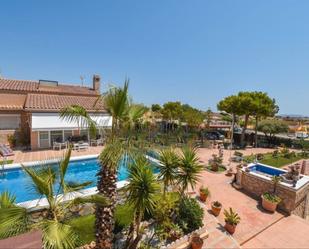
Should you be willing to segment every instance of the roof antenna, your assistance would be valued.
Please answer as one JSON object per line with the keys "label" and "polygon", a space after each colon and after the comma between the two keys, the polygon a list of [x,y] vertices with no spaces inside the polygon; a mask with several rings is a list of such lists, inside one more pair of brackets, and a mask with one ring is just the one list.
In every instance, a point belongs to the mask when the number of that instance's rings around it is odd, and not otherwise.
{"label": "roof antenna", "polygon": [[80,75],[81,82],[82,88],[84,84],[84,78],[86,78],[82,75]]}
{"label": "roof antenna", "polygon": [[2,77],[2,71],[0,67],[0,80]]}

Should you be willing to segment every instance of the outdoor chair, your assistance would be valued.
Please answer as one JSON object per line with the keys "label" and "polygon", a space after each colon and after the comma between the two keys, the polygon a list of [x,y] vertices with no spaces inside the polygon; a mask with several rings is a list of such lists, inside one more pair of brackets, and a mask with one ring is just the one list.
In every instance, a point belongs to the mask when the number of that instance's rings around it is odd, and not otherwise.
{"label": "outdoor chair", "polygon": [[91,146],[95,146],[102,145],[104,144],[104,140],[101,138],[97,139],[91,139],[90,144]]}
{"label": "outdoor chair", "polygon": [[64,147],[66,150],[68,147],[68,143],[66,142],[54,142],[53,145],[53,150],[59,149],[60,150]]}
{"label": "outdoor chair", "polygon": [[14,155],[14,153],[12,149],[8,146],[4,144],[0,144],[0,154],[4,157],[10,156]]}
{"label": "outdoor chair", "polygon": [[77,143],[74,143],[73,146],[73,150],[77,150],[79,151],[83,149],[89,149],[89,143],[81,142]]}

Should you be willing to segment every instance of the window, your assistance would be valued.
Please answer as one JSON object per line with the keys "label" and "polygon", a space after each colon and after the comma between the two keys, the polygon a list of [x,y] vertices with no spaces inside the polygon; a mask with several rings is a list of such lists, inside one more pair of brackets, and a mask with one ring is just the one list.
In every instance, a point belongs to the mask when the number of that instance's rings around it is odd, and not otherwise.
{"label": "window", "polygon": [[52,146],[54,142],[63,142],[63,131],[61,130],[57,130],[55,131],[50,131],[50,142],[51,146]]}
{"label": "window", "polygon": [[21,118],[20,120],[20,115],[10,114],[0,114],[0,131],[1,129],[6,130],[14,130],[20,128]]}
{"label": "window", "polygon": [[48,148],[50,146],[49,143],[49,132],[47,131],[40,131],[39,134],[39,147],[42,148]]}
{"label": "window", "polygon": [[64,141],[67,141],[69,137],[71,137],[73,133],[72,134],[72,130],[64,130],[63,135],[64,137]]}
{"label": "window", "polygon": [[80,130],[80,136],[81,136],[83,140],[88,141],[89,139],[88,129],[84,129]]}

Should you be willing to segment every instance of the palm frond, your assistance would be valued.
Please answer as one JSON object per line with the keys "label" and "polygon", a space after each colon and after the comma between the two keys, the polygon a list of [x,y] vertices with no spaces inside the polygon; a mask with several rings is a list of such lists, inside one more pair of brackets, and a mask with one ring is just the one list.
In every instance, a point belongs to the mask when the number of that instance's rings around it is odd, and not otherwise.
{"label": "palm frond", "polygon": [[156,196],[160,189],[160,187],[148,161],[143,157],[138,157],[135,161],[129,168],[129,175],[128,180],[129,182],[126,188],[128,195],[128,203],[133,206],[136,211],[137,212],[142,215],[145,211],[149,213],[153,211],[155,206]]}
{"label": "palm frond", "polygon": [[23,169],[30,177],[32,181],[31,183],[33,188],[37,193],[41,195],[44,195],[48,198],[52,197],[54,193],[53,188],[57,175],[57,173],[55,169],[51,166],[44,166],[43,168],[37,169],[32,168],[21,165]]}
{"label": "palm frond", "polygon": [[71,105],[64,108],[60,111],[60,118],[67,121],[68,122],[72,123],[76,123],[80,128],[88,128],[92,137],[96,135],[96,129],[97,125],[95,121],[91,118],[89,114],[85,108],[79,105]]}
{"label": "palm frond", "polygon": [[168,186],[168,185],[172,184],[176,181],[178,174],[180,159],[176,152],[173,149],[169,148],[168,149],[164,149],[159,152],[159,159],[160,163],[156,166],[159,170],[159,179],[162,179],[164,183],[164,193]]}
{"label": "palm frond", "polygon": [[65,182],[65,188],[66,192],[65,193],[71,192],[78,191],[85,188],[85,187],[89,186],[94,182],[90,181],[86,181],[88,182],[79,183],[75,182]]}
{"label": "palm frond", "polygon": [[16,196],[12,194],[8,191],[5,191],[0,194],[0,209],[6,208],[13,207],[16,199]]}
{"label": "palm frond", "polygon": [[196,148],[187,147],[183,147],[185,148],[182,148],[182,155],[180,161],[180,170],[178,180],[178,184],[181,186],[182,190],[181,188],[182,193],[186,190],[187,190],[189,186],[193,189],[198,181],[201,173],[203,169],[203,165],[199,164]]}
{"label": "palm frond", "polygon": [[15,206],[11,206],[7,208],[1,208],[0,211],[0,239],[2,239],[20,234],[25,232],[29,230],[30,226],[30,223],[27,211],[26,209],[21,207]]}
{"label": "palm frond", "polygon": [[72,149],[70,147],[66,152],[64,159],[60,161],[59,167],[60,177],[60,184],[65,194],[67,191],[67,186],[65,181],[65,177],[67,170],[67,169],[69,165],[71,154]]}
{"label": "palm frond", "polygon": [[44,220],[40,225],[43,235],[43,248],[48,249],[75,249],[79,244],[79,239],[77,234],[71,226],[54,220]]}

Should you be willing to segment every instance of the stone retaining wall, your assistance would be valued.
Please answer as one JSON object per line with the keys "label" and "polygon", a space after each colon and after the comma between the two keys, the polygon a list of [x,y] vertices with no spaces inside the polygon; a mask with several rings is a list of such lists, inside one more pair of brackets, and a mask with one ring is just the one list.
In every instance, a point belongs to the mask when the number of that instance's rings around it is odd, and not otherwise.
{"label": "stone retaining wall", "polygon": [[[279,185],[277,187],[277,195],[283,200],[277,207],[288,214],[294,214],[304,218],[306,206],[306,199],[309,192],[309,185],[305,186],[300,189],[296,191],[285,186]],[[241,180],[241,185],[244,190],[258,198],[260,198],[263,193],[268,192],[273,192],[273,185],[271,181],[262,178],[251,174],[247,172],[242,171]]]}

